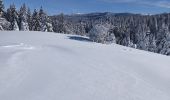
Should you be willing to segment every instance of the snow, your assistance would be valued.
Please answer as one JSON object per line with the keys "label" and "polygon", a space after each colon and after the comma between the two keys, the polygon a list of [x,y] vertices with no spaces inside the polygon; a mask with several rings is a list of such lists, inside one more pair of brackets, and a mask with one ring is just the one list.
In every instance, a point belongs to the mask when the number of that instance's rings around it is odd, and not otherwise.
{"label": "snow", "polygon": [[43,32],[8,32],[0,31],[0,100],[170,100],[170,57],[162,55],[134,49],[117,45],[116,44],[108,45],[101,44],[90,42],[87,38],[74,35],[70,35],[58,34]]}

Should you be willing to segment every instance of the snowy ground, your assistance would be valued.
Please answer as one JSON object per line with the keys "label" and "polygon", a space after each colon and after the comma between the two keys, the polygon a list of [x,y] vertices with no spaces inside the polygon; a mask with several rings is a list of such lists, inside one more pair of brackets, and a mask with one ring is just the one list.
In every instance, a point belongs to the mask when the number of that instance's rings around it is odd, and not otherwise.
{"label": "snowy ground", "polygon": [[77,36],[66,35],[49,33],[33,32],[2,32],[1,30],[0,35],[0,100],[170,100],[170,57],[124,47],[114,44],[110,45],[106,45],[94,43],[88,41]]}

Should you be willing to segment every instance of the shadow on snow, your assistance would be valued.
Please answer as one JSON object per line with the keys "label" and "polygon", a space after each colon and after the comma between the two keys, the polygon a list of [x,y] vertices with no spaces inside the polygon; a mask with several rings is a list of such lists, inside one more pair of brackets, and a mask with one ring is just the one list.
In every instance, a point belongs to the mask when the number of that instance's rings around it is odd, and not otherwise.
{"label": "shadow on snow", "polygon": [[88,38],[87,38],[79,36],[68,36],[68,38],[72,40],[82,41],[89,42],[93,42]]}

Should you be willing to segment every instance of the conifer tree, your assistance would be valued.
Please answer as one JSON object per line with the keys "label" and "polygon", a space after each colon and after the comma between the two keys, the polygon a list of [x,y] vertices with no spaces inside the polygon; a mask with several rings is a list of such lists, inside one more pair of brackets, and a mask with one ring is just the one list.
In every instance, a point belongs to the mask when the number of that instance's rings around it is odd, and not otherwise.
{"label": "conifer tree", "polygon": [[19,22],[20,30],[23,31],[28,31],[29,29],[28,23],[27,20],[27,9],[25,4],[22,5],[24,6],[21,6],[19,13]]}
{"label": "conifer tree", "polygon": [[30,8],[27,8],[27,21],[30,32],[32,29],[32,14]]}
{"label": "conifer tree", "polygon": [[0,0],[0,17],[2,17],[4,12],[4,7],[3,0]]}
{"label": "conifer tree", "polygon": [[35,31],[40,31],[41,30],[40,19],[39,14],[36,9],[35,9],[32,15],[32,21],[31,19],[32,23],[31,26],[32,24],[32,30]]}
{"label": "conifer tree", "polygon": [[18,31],[19,30],[18,23],[18,13],[17,12],[14,4],[10,5],[10,8],[7,9],[7,13],[6,17],[7,15],[7,20],[11,23],[10,28],[10,30],[14,30]]}
{"label": "conifer tree", "polygon": [[41,28],[40,31],[47,31],[47,21],[48,17],[46,13],[44,11],[42,7],[41,7],[39,11],[40,24]]}

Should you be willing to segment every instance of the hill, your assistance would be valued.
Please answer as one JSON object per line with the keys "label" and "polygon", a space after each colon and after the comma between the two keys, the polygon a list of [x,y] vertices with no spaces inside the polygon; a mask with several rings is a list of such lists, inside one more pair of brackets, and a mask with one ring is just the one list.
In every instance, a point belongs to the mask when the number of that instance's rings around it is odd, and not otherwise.
{"label": "hill", "polygon": [[170,100],[170,74],[170,58],[166,56],[148,52],[121,46],[116,44],[108,45],[101,44],[92,42],[87,39],[89,38],[73,35],[55,34],[51,33],[41,32],[5,32],[1,31],[0,34],[0,97],[1,100]]}

